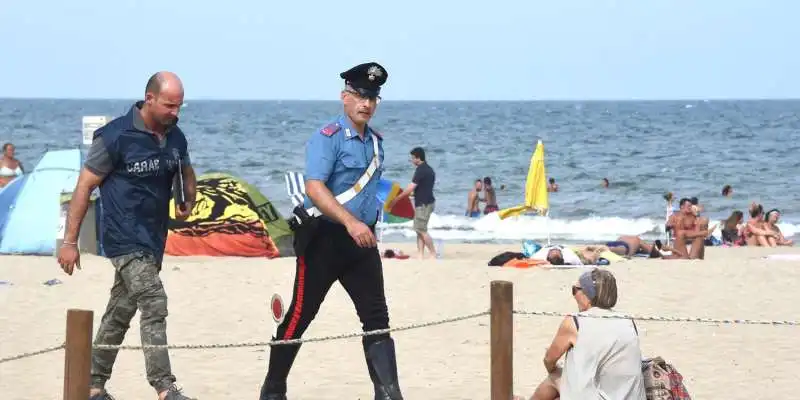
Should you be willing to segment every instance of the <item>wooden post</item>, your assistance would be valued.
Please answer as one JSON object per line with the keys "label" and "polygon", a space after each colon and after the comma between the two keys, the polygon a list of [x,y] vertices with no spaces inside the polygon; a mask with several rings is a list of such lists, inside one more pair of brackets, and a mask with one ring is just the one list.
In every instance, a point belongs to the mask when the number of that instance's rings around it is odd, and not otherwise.
{"label": "wooden post", "polygon": [[64,400],[86,400],[89,396],[93,322],[93,311],[87,310],[69,309],[67,312],[64,379],[63,396]]}
{"label": "wooden post", "polygon": [[491,332],[490,336],[491,358],[491,400],[507,400],[512,399],[513,393],[513,283],[506,281],[491,281],[491,306],[490,310]]}

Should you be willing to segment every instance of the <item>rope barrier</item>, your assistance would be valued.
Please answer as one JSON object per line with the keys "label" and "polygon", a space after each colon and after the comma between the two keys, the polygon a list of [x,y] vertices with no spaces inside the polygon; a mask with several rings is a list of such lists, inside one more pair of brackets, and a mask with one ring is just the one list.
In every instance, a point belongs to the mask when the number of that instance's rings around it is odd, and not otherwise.
{"label": "rope barrier", "polygon": [[[101,349],[105,350],[114,349],[124,350],[165,349],[179,350],[192,349],[216,349],[262,347],[339,340],[351,338],[371,336],[446,324],[467,320],[489,315],[489,310],[475,313],[420,323],[414,323],[397,327],[363,332],[363,331],[344,334],[286,340],[226,343],[220,344],[189,344],[167,345],[93,345],[93,349]],[[800,326],[800,321],[788,320],[717,319],[712,318],[653,316],[630,314],[598,315],[586,315],[575,313],[540,311],[513,310],[516,315],[559,317],[574,316],[607,319],[630,319],[642,321],[671,322],[682,322],[712,324],[790,326]],[[0,359],[0,364],[8,362],[31,357],[64,349],[65,344],[59,345]]]}
{"label": "rope barrier", "polygon": [[4,358],[0,358],[0,364],[21,359],[27,358],[35,356],[60,350],[65,348],[65,344],[61,343],[63,344],[58,345],[31,352],[23,353],[17,355]]}
{"label": "rope barrier", "polygon": [[513,313],[519,315],[548,316],[558,316],[562,317],[571,316],[576,316],[606,319],[630,319],[644,321],[671,322],[688,322],[710,324],[756,325],[787,326],[796,326],[800,325],[800,321],[786,320],[762,320],[740,319],[720,319],[696,317],[674,317],[652,316],[629,314],[605,315],[587,315],[575,313],[565,313],[541,311],[532,311],[514,310]]}
{"label": "rope barrier", "polygon": [[[446,324],[467,320],[489,315],[489,310],[456,317],[452,317],[426,322],[409,324],[392,328],[383,329],[364,332],[362,331],[344,334],[286,340],[261,341],[257,342],[242,342],[218,344],[193,344],[169,345],[92,345],[93,349],[100,349],[104,350],[115,349],[123,350],[166,349],[178,350],[187,349],[216,349],[239,348],[274,346],[338,340],[357,337],[362,337],[378,335]],[[62,349],[66,346],[62,344],[45,349],[0,359],[0,364]]]}

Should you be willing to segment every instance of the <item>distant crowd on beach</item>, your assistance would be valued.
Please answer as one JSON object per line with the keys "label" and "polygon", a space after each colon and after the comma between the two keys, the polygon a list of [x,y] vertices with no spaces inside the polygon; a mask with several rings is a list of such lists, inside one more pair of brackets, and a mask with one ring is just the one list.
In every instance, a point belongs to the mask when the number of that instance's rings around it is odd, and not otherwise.
{"label": "distant crowd on beach", "polygon": [[[785,238],[778,225],[781,214],[779,209],[775,208],[765,212],[764,207],[753,201],[748,208],[749,219],[744,222],[744,213],[740,210],[733,210],[728,218],[721,222],[720,237],[718,238],[712,235],[716,224],[705,238],[706,244],[712,245],[735,246],[759,246],[766,247],[789,246],[793,245],[793,241]],[[684,204],[688,204],[690,212],[698,217],[704,209],[696,197],[680,200],[676,210],[673,204],[674,195],[670,192],[663,196],[667,204],[667,215],[666,226],[667,234],[671,233],[670,229],[676,225],[680,215],[677,211],[683,209]],[[729,185],[724,185],[721,194],[725,197],[730,197],[733,193],[733,188]]]}

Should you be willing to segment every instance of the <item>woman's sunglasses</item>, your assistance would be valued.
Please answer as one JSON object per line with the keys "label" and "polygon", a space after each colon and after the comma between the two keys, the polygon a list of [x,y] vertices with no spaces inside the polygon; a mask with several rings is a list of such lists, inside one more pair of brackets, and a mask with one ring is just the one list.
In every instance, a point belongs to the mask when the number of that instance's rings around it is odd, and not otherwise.
{"label": "woman's sunglasses", "polygon": [[575,296],[578,292],[582,290],[582,288],[578,286],[572,286],[572,295]]}

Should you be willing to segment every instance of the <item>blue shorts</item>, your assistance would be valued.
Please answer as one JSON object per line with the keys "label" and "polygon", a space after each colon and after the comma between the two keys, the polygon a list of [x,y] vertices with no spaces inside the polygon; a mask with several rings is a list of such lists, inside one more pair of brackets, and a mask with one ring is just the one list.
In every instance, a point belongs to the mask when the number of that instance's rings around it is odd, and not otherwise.
{"label": "blue shorts", "polygon": [[610,242],[607,242],[605,245],[610,248],[617,247],[623,247],[627,250],[625,250],[626,255],[630,253],[630,248],[628,244],[626,242],[622,241],[614,241]]}
{"label": "blue shorts", "polygon": [[480,211],[471,211],[473,212],[465,213],[465,216],[472,218],[477,218],[481,216],[482,215]]}

